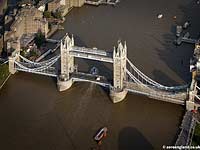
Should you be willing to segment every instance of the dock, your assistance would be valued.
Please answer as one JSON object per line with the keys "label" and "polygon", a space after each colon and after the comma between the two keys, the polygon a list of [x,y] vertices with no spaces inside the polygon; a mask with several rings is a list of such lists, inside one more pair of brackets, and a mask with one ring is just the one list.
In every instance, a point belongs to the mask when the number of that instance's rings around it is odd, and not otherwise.
{"label": "dock", "polygon": [[182,35],[176,39],[175,43],[178,45],[181,45],[182,41],[183,42],[191,44],[194,44],[198,42],[199,40],[191,38],[190,37],[189,32],[186,33],[186,34],[182,36]]}
{"label": "dock", "polygon": [[121,1],[117,0],[86,0],[85,3],[86,4],[95,6],[104,5],[112,5],[114,6]]}

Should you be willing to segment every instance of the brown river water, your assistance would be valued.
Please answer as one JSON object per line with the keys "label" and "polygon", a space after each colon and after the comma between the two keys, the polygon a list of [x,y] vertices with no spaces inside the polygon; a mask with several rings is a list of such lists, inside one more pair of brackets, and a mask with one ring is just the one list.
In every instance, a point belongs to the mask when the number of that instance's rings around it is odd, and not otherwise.
{"label": "brown river water", "polygon": [[[116,104],[112,104],[107,93],[100,86],[88,83],[76,83],[67,91],[61,93],[57,91],[56,80],[49,77],[18,72],[11,77],[0,92],[0,146],[2,150],[89,150],[97,146],[93,138],[98,129],[105,126],[108,128],[108,136],[102,141],[101,150],[139,150],[162,149],[162,145],[173,145],[177,137],[181,121],[184,111],[184,107],[177,105],[150,99],[146,97],[136,95],[129,93],[123,102]],[[111,51],[118,39],[127,40],[128,52],[128,58],[143,72],[150,77],[159,82],[166,85],[180,85],[190,82],[189,61],[193,51],[193,45],[183,44],[178,47],[173,45],[175,26],[176,23],[182,23],[189,18],[192,24],[190,28],[191,36],[196,38],[199,34],[200,21],[196,20],[200,17],[200,6],[196,4],[194,0],[175,0],[171,1],[161,0],[122,0],[116,7],[108,6],[101,6],[97,7],[87,6],[73,9],[67,16],[64,24],[65,30],[58,31],[53,37],[59,39],[67,32],[74,34],[75,38],[75,44],[81,46],[94,47]],[[112,79],[112,66],[108,64],[104,64],[97,62],[78,59],[76,61],[81,71],[87,71],[93,66],[99,68],[100,74],[104,75],[108,78]],[[164,17],[160,21],[157,17],[157,13],[162,13]],[[172,19],[174,15],[178,16],[176,22]]]}

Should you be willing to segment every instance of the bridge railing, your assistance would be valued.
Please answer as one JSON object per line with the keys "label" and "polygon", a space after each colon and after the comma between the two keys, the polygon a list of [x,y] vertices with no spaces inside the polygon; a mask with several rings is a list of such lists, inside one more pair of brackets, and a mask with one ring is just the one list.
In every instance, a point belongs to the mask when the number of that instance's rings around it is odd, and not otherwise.
{"label": "bridge railing", "polygon": [[136,67],[132,64],[130,60],[127,57],[127,64],[129,67],[126,71],[127,74],[129,78],[133,80],[135,83],[142,84],[144,86],[149,86],[159,89],[169,91],[186,90],[188,86],[189,85],[177,86],[173,86],[171,87],[162,85],[148,77],[144,74]]}
{"label": "bridge railing", "polygon": [[45,65],[55,60],[57,61],[60,57],[60,53],[59,55],[57,55],[47,60],[40,62],[35,62],[28,59],[20,55],[19,56],[23,62],[25,62],[29,64],[33,64],[34,66],[38,65],[39,66]]}

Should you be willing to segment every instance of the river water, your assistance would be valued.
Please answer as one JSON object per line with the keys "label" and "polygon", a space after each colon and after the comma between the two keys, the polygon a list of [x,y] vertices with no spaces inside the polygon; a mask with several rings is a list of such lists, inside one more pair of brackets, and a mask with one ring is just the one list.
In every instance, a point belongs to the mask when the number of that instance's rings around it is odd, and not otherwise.
{"label": "river water", "polygon": [[[0,143],[4,150],[12,150],[16,149],[23,150],[71,150],[75,149],[86,150],[96,147],[96,143],[93,141],[93,137],[99,128],[105,126],[108,128],[108,133],[100,149],[105,150],[162,149],[162,145],[170,145],[174,143],[178,133],[182,117],[184,111],[184,107],[147,98],[129,93],[123,102],[116,104],[112,104],[106,92],[100,87],[96,85],[87,83],[76,83],[67,91],[61,93],[57,91],[55,79],[48,77],[19,72],[11,77],[0,92]],[[200,17],[199,7],[193,0],[176,0],[172,1],[158,0],[152,0],[151,2],[147,0],[121,0],[120,4],[115,7],[107,6],[94,7],[88,6],[73,9],[67,17],[64,25],[65,29],[56,33],[53,37],[58,39],[68,32],[74,34],[76,45],[94,47],[111,51],[118,39],[127,40],[128,52],[128,58],[142,71],[147,75],[159,82],[166,85],[175,85],[184,84],[190,81],[189,64],[189,60],[192,55],[193,50],[193,46],[188,44],[184,44],[178,47],[173,45],[174,35],[174,24],[181,23],[188,19],[191,21],[192,25],[189,30],[194,38],[198,36],[200,22],[196,19]],[[112,77],[112,66],[108,64],[103,64],[92,61],[87,61],[79,59],[75,61],[77,62],[81,71],[88,71],[93,65],[100,69],[100,73],[110,78]],[[163,19],[157,20],[157,13],[163,13]],[[172,19],[174,15],[178,16],[176,22]]]}

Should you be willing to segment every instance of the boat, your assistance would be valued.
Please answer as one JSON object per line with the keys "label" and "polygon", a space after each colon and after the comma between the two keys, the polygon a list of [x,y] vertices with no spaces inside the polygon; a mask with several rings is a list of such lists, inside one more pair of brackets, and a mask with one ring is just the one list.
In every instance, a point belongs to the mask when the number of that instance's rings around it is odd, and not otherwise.
{"label": "boat", "polygon": [[159,19],[163,18],[163,14],[158,14],[157,17]]}
{"label": "boat", "polygon": [[99,130],[94,138],[96,141],[101,141],[106,135],[108,130],[107,127],[104,127]]}
{"label": "boat", "polygon": [[100,77],[96,77],[96,80],[99,81],[102,79]]}
{"label": "boat", "polygon": [[97,75],[99,72],[97,68],[96,67],[92,67],[90,71],[91,74],[93,75]]}

